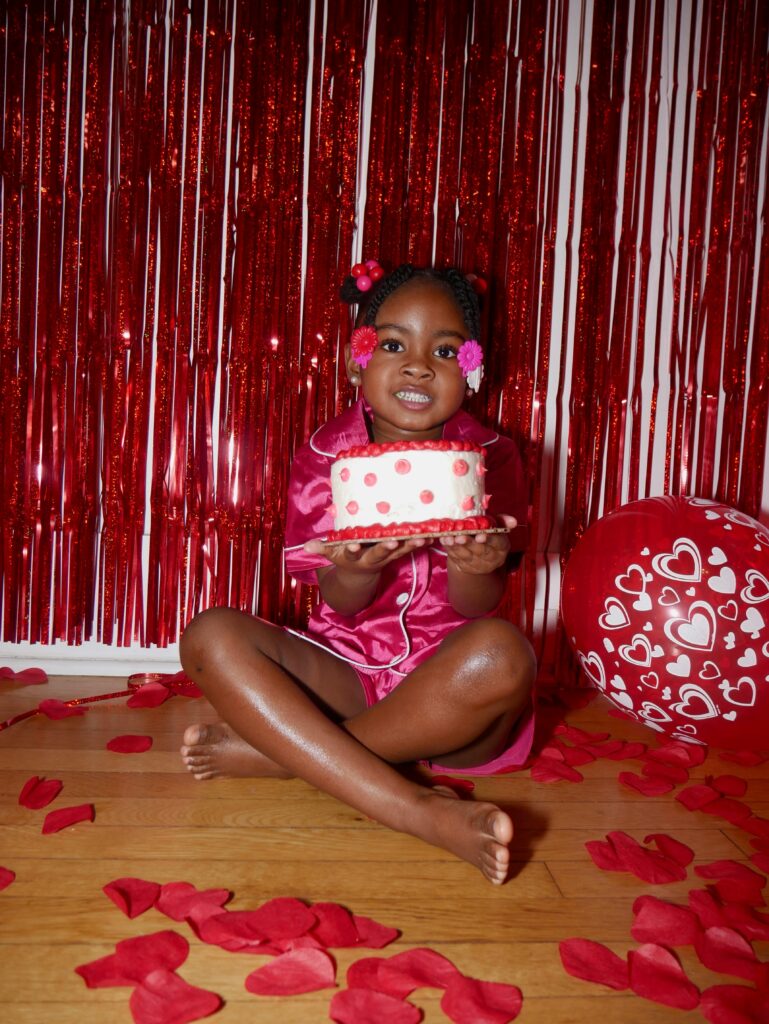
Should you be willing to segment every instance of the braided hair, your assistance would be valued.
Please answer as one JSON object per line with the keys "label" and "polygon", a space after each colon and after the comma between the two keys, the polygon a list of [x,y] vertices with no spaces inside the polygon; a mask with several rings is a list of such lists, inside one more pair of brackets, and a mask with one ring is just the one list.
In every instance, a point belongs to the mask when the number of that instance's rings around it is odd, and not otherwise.
{"label": "braided hair", "polygon": [[405,283],[414,279],[422,279],[435,283],[449,292],[459,308],[471,338],[478,339],[480,335],[480,312],[478,296],[470,283],[461,272],[454,268],[439,270],[431,268],[417,268],[410,264],[402,264],[377,282],[371,290],[363,292],[357,288],[355,276],[347,276],[340,291],[341,300],[349,305],[361,305],[356,317],[356,326],[373,324],[379,309],[386,299]]}

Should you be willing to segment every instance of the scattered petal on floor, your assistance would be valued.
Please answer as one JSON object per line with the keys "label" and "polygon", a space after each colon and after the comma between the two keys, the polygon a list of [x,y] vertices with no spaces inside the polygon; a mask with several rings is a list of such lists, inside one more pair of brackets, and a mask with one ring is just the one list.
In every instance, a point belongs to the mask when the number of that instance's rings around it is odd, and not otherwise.
{"label": "scattered petal on floor", "polygon": [[138,735],[126,734],[115,737],[107,742],[106,747],[109,751],[125,754],[132,754],[146,752],[152,747],[153,741],[152,736],[142,735]]}
{"label": "scattered petal on floor", "polygon": [[160,683],[156,682],[150,682],[138,688],[126,701],[127,706],[133,708],[141,708],[156,707],[162,704],[171,696],[171,692],[167,687]]}
{"label": "scattered petal on floor", "polygon": [[674,786],[674,782],[662,777],[645,777],[629,772],[620,772],[617,779],[620,783],[633,789],[645,796],[651,797],[660,796],[673,790]]}
{"label": "scattered petal on floor", "polygon": [[161,887],[158,883],[131,877],[124,877],[112,881],[103,887],[103,891],[114,904],[129,918],[135,918],[154,906],[157,901],[161,891]]}
{"label": "scattered petal on floor", "polygon": [[432,949],[421,947],[398,953],[383,961],[379,973],[379,978],[387,992],[405,997],[416,989],[425,987],[445,989],[452,980],[462,974],[450,960]]}
{"label": "scattered petal on floor", "polygon": [[336,967],[329,954],[322,950],[305,948],[284,953],[250,973],[245,980],[245,987],[251,993],[261,995],[291,995],[335,987]]}
{"label": "scattered petal on floor", "polygon": [[19,804],[30,809],[40,809],[51,803],[59,794],[63,787],[62,781],[55,779],[46,779],[33,775],[23,786],[18,799]]}
{"label": "scattered petal on floor", "polygon": [[344,948],[358,945],[359,939],[359,934],[351,913],[344,907],[338,904],[330,902],[318,902],[312,904],[311,909],[318,922],[311,928],[311,935],[317,939],[325,948]]}
{"label": "scattered petal on floor", "polygon": [[688,810],[693,811],[701,809],[708,804],[718,800],[720,795],[718,790],[709,785],[701,784],[695,784],[684,789],[677,793],[675,799],[684,805]]}
{"label": "scattered petal on floor", "polygon": [[418,1024],[422,1019],[422,1012],[414,1005],[400,1000],[384,993],[364,988],[350,988],[336,993],[332,998],[329,1010],[329,1018],[337,1024]]}
{"label": "scattered petal on floor", "polygon": [[688,866],[694,860],[694,851],[689,847],[678,840],[664,833],[656,833],[647,835],[644,839],[644,844],[654,843],[662,854],[684,867]]}
{"label": "scattered petal on floor", "polygon": [[15,879],[15,872],[5,867],[0,867],[0,891],[8,887]]}
{"label": "scattered petal on floor", "polygon": [[744,796],[747,790],[747,780],[733,775],[721,775],[716,777],[706,776],[706,782],[724,796],[740,797]]}
{"label": "scattered petal on floor", "polygon": [[749,767],[761,765],[769,759],[769,755],[765,755],[751,751],[744,750],[732,752],[720,752],[718,756],[721,760]]}
{"label": "scattered petal on floor", "polygon": [[83,715],[87,712],[88,708],[81,706],[71,706],[60,700],[56,699],[47,699],[40,702],[37,709],[48,718],[54,720]]}
{"label": "scattered petal on floor", "polygon": [[652,895],[643,895],[636,900],[633,906],[635,917],[631,930],[632,937],[641,943],[653,943],[669,946],[692,945],[702,930],[697,917],[690,909],[661,900]]}
{"label": "scattered petal on floor", "polygon": [[160,968],[148,974],[131,995],[129,1005],[135,1024],[185,1024],[202,1019],[216,1012],[224,1002],[218,994],[191,985],[174,972],[164,968]]}
{"label": "scattered petal on floor", "polygon": [[16,671],[8,667],[0,667],[0,679],[5,679],[23,685],[37,685],[47,683],[48,677],[43,669],[32,667]]}
{"label": "scattered petal on floor", "polygon": [[765,1024],[769,1017],[769,994],[741,985],[716,985],[702,991],[700,1009],[704,1018],[711,1024]]}
{"label": "scattered petal on floor", "polygon": [[214,906],[221,909],[232,897],[231,891],[227,889],[221,889],[199,890],[190,883],[182,881],[163,884],[155,906],[159,911],[174,920],[183,921],[191,914],[194,908],[201,904]]}
{"label": "scattered petal on floor", "polygon": [[765,971],[765,966],[759,963],[751,944],[733,928],[719,926],[714,926],[704,930],[695,943],[695,949],[701,962],[710,969],[720,973],[731,974],[749,981],[758,982]]}
{"label": "scattered petal on floor", "polygon": [[584,777],[578,770],[557,759],[553,756],[540,756],[531,764],[531,779],[540,782],[556,782],[561,781],[582,782]]}
{"label": "scattered petal on floor", "polygon": [[94,821],[95,813],[93,804],[83,804],[59,809],[48,813],[43,822],[42,833],[49,834],[57,832],[65,828],[83,821]]}
{"label": "scattered petal on floor", "polygon": [[385,947],[397,939],[400,934],[399,930],[382,924],[366,916],[353,915],[353,919],[357,929],[359,937],[358,945],[367,948],[380,949]]}
{"label": "scattered petal on floor", "polygon": [[597,942],[583,938],[570,938],[559,943],[559,951],[562,963],[567,973],[579,979],[601,984],[616,990],[623,990],[629,988],[629,975],[627,962],[605,946]]}
{"label": "scattered petal on floor", "polygon": [[476,980],[459,974],[450,980],[440,1003],[441,1008],[454,1024],[505,1024],[516,1019],[522,1006],[522,994],[516,986],[502,983]]}
{"label": "scattered petal on floor", "polygon": [[687,978],[679,961],[669,950],[657,944],[647,943],[628,953],[630,987],[636,994],[655,1002],[681,1009],[694,1009],[699,1004],[700,996],[698,988]]}
{"label": "scattered petal on floor", "polygon": [[113,954],[79,966],[74,969],[90,988],[134,985],[159,968],[173,971],[184,963],[189,953],[189,944],[183,936],[169,929],[124,940],[117,943]]}
{"label": "scattered petal on floor", "polygon": [[[360,988],[371,989],[382,992],[387,992],[387,987],[380,977],[381,966],[386,962],[386,958],[376,957],[361,957],[353,962],[348,969],[346,979],[349,988]],[[397,991],[392,994],[399,998]]]}
{"label": "scattered petal on floor", "polygon": [[304,902],[292,897],[278,897],[264,903],[252,912],[254,925],[269,939],[276,940],[296,938],[310,932],[317,920],[311,909]]}

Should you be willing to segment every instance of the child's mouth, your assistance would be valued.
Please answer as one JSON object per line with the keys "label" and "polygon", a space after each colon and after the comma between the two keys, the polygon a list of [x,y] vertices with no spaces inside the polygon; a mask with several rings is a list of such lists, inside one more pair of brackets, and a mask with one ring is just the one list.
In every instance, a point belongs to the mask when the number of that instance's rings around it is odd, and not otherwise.
{"label": "child's mouth", "polygon": [[432,400],[427,394],[409,389],[404,389],[395,393],[395,397],[402,403],[410,408],[416,409],[423,408],[431,404]]}

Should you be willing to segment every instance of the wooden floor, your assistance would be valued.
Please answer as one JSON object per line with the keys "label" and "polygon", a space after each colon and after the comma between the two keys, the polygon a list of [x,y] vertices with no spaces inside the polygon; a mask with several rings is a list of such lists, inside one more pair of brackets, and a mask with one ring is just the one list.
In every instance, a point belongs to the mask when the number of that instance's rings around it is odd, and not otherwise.
{"label": "wooden floor", "polygon": [[[603,760],[583,766],[584,783],[536,784],[528,772],[478,781],[475,794],[509,807],[516,821],[514,878],[502,888],[491,887],[474,869],[417,840],[388,831],[300,782],[229,780],[196,784],[181,768],[176,751],[185,725],[214,717],[206,702],[176,697],[155,709],[129,709],[123,699],[93,704],[84,717],[53,721],[37,716],[0,733],[1,865],[16,871],[16,881],[0,894],[0,999],[4,1024],[120,1024],[131,1021],[127,988],[86,989],[74,966],[111,953],[121,939],[173,926],[191,939],[191,955],[179,971],[187,981],[219,993],[227,1003],[212,1020],[226,1024],[270,1022],[311,1024],[328,1020],[329,991],[282,999],[251,996],[243,987],[244,977],[265,958],[231,953],[204,944],[153,909],[130,921],[100,891],[112,879],[128,875],[161,882],[186,880],[200,887],[229,887],[236,893],[230,909],[252,908],[275,895],[333,901],[402,930],[401,938],[380,955],[426,944],[449,957],[468,975],[517,984],[523,992],[522,1024],[646,1024],[701,1021],[700,1011],[682,1012],[570,978],[558,956],[558,940],[577,935],[603,942],[621,954],[636,946],[629,933],[632,901],[644,891],[684,903],[687,891],[702,884],[696,876],[668,886],[647,886],[631,877],[597,870],[583,844],[619,828],[640,839],[651,832],[666,831],[694,848],[699,863],[725,857],[746,861],[751,850],[746,834],[706,814],[687,812],[671,795],[647,800],[618,784],[617,771],[640,766]],[[0,721],[32,707],[45,696],[66,699],[125,688],[125,679],[53,678],[47,685],[20,687],[0,679]],[[727,771],[751,780],[746,798],[758,815],[769,817],[769,764],[750,770],[725,764],[713,754],[691,778]],[[655,744],[654,733],[607,715],[606,706],[597,701],[566,716],[572,723]],[[62,779],[64,790],[50,807],[33,812],[17,804],[22,785],[32,775]],[[53,835],[41,835],[42,818],[52,809],[87,802],[95,804],[96,818]],[[122,733],[150,733],[155,743],[148,753],[122,756],[104,749],[108,739]],[[712,974],[685,948],[680,955],[690,978],[700,986],[740,980]],[[439,1007],[439,992],[423,989],[414,995],[427,1023],[447,1020]],[[336,954],[341,982],[348,964],[368,951]],[[755,944],[760,959],[768,959],[769,947]]]}

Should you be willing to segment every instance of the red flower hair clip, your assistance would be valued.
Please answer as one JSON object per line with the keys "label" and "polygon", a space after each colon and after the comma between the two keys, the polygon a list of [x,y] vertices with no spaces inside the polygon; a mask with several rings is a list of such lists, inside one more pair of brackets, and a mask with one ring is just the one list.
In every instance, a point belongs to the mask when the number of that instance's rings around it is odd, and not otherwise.
{"label": "red flower hair clip", "polygon": [[351,340],[351,350],[353,358],[361,368],[365,368],[371,359],[374,351],[378,345],[378,338],[377,333],[374,327],[370,325],[357,327],[352,333]]}

